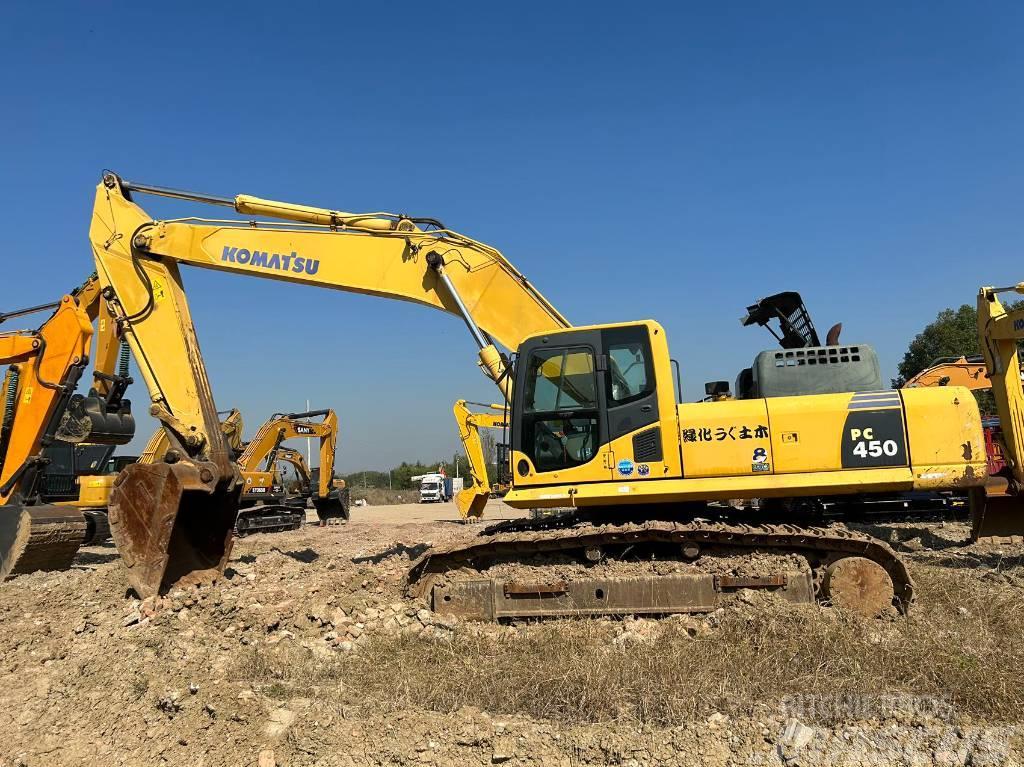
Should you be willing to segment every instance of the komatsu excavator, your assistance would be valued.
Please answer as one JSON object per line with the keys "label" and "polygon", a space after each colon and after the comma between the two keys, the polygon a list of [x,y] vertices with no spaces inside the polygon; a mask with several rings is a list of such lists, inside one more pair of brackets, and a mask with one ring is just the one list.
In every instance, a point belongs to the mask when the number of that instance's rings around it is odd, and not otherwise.
{"label": "komatsu excavator", "polygon": [[[253,440],[247,443],[238,459],[245,485],[242,496],[242,507],[236,525],[237,532],[242,535],[257,531],[295,529],[301,526],[305,518],[305,500],[309,497],[322,523],[330,519],[347,519],[349,512],[346,492],[332,486],[333,470],[337,446],[337,417],[332,408],[305,412],[274,415],[261,426]],[[282,458],[282,442],[299,438],[318,438],[320,442],[320,477],[317,488],[301,498],[301,505],[288,501],[277,465]],[[309,484],[310,473],[300,455],[300,468]],[[290,462],[296,466],[293,452],[289,452]]]}
{"label": "komatsu excavator", "polygon": [[[45,471],[58,440],[76,443],[85,441],[97,445],[125,445],[135,434],[129,401],[121,399],[129,378],[113,374],[120,347],[115,330],[101,300],[99,282],[94,276],[57,302],[0,315],[0,321],[53,309],[53,314],[36,330],[0,333],[0,364],[5,364],[3,417],[0,423],[0,577],[41,569],[66,569],[80,546],[95,530],[85,513],[96,494],[88,483],[78,488],[76,500],[61,504],[47,502]],[[88,396],[76,395],[75,389],[90,360],[94,320],[99,322],[99,338],[94,385]]]}
{"label": "komatsu excavator", "polygon": [[[851,532],[708,518],[707,500],[808,497],[923,489],[975,488],[980,499],[987,475],[978,407],[968,391],[957,386],[678,404],[665,330],[651,319],[574,328],[497,250],[446,228],[435,219],[381,213],[353,214],[244,196],[224,198],[133,183],[107,172],[97,188],[90,237],[101,284],[152,396],[152,410],[175,443],[162,464],[129,466],[119,477],[111,501],[111,529],[134,588],[144,597],[176,583],[216,578],[228,557],[242,484],[223,437],[179,274],[180,264],[417,302],[461,317],[479,348],[480,365],[509,402],[513,487],[504,500],[514,508],[573,507],[576,515],[492,526],[464,546],[427,552],[410,571],[410,584],[438,610],[485,619],[522,615],[666,613],[715,609],[724,595],[741,588],[764,588],[795,601],[831,600],[867,612],[908,608],[914,588],[903,561],[882,541]],[[199,219],[153,220],[132,198],[145,193],[231,208],[247,220]],[[580,578],[506,577],[492,567],[525,558],[580,562]],[[726,558],[756,551],[776,556],[771,571],[754,576],[725,569]],[[668,576],[651,561],[671,559],[676,569]],[[629,578],[613,575],[622,563],[635,565]]]}

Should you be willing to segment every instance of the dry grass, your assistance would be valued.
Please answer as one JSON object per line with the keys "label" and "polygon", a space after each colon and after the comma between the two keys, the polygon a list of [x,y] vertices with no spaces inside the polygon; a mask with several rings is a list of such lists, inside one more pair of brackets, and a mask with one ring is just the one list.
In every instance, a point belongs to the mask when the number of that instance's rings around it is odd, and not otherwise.
{"label": "dry grass", "polygon": [[681,622],[664,621],[648,643],[613,645],[614,625],[606,621],[549,622],[487,636],[463,630],[447,641],[376,637],[356,654],[329,661],[295,654],[268,659],[265,651],[244,658],[238,674],[255,682],[300,688],[327,687],[334,696],[343,688],[345,698],[393,710],[422,707],[446,713],[470,705],[498,714],[522,714],[572,723],[626,719],[655,724],[673,723],[716,710],[736,714],[753,713],[766,706],[776,710],[785,695],[845,696],[906,695],[942,698],[959,711],[991,720],[1018,720],[1024,705],[1024,600],[1020,589],[984,580],[975,573],[937,568],[919,568],[919,607],[910,618],[887,622],[866,620],[831,610],[780,605],[761,611],[727,613],[721,624],[706,636],[690,638]]}
{"label": "dry grass", "polygon": [[420,492],[418,487],[414,489],[405,489],[367,488],[352,486],[350,490],[350,496],[352,500],[363,499],[371,506],[384,505],[394,505],[406,503],[418,503]]}

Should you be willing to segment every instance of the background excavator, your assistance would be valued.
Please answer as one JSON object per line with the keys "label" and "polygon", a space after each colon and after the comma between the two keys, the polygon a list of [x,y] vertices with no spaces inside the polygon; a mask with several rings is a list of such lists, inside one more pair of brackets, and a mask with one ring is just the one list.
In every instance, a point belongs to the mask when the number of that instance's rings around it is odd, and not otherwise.
{"label": "background excavator", "polygon": [[[452,407],[469,466],[469,472],[473,483],[470,487],[458,492],[455,499],[461,516],[465,518],[477,518],[481,516],[488,497],[502,497],[511,489],[507,436],[509,425],[508,405],[472,403],[459,399]],[[488,475],[487,464],[480,432],[481,428],[501,430],[503,438],[495,444],[496,452],[497,475],[492,482]],[[474,412],[469,409],[470,403],[485,408],[484,412]],[[484,488],[489,490],[489,496],[483,493]]]}
{"label": "background excavator", "polygon": [[[377,213],[361,215],[247,197],[224,198],[134,184],[107,173],[97,190],[90,236],[101,282],[151,393],[153,412],[175,443],[161,465],[132,464],[118,478],[111,501],[111,528],[134,588],[145,597],[173,584],[217,577],[229,553],[241,482],[228,454],[188,311],[178,267],[184,264],[417,302],[461,316],[478,346],[480,364],[509,402],[513,485],[505,501],[516,508],[575,506],[574,516],[488,527],[468,544],[429,552],[411,568],[410,583],[439,610],[477,617],[714,610],[723,595],[740,588],[767,589],[793,601],[833,600],[866,612],[910,605],[914,587],[903,563],[885,543],[853,532],[708,518],[710,499],[786,498],[971,487],[985,516],[985,463],[979,411],[968,391],[958,387],[848,392],[679,404],[664,328],[650,320],[574,328],[497,250],[445,228],[437,220]],[[611,560],[637,562],[642,574],[628,578],[603,577],[599,568],[570,581],[545,577],[530,581],[493,577],[486,572],[494,563],[564,557],[597,566]],[[229,207],[251,219],[153,221],[131,198],[143,192]],[[777,554],[787,562],[756,576],[713,571],[722,556],[755,552]],[[660,557],[675,560],[683,569],[669,576],[641,568]],[[815,356],[814,365],[831,365],[828,353]],[[496,344],[517,355],[514,368]],[[280,220],[277,224],[253,220],[256,215]],[[854,346],[836,356],[857,357]],[[1013,485],[1005,497],[1017,501]]]}
{"label": "background excavator", "polygon": [[[130,378],[113,373],[120,346],[114,326],[101,301],[99,282],[94,276],[58,302],[0,315],[0,321],[48,310],[54,311],[37,330],[0,333],[0,363],[8,365],[4,378],[3,418],[0,422],[0,579],[14,573],[43,569],[66,569],[83,543],[102,534],[105,524],[100,518],[106,492],[113,479],[107,474],[108,446],[127,444],[135,434],[130,402],[122,398]],[[61,487],[51,466],[59,455],[76,451],[74,444],[85,442],[104,453],[101,470],[89,481],[80,481],[72,468],[69,487]],[[93,387],[86,397],[74,392],[90,361],[94,321],[100,325]]]}
{"label": "background excavator", "polygon": [[[306,503],[312,504],[322,524],[332,520],[347,521],[350,509],[349,492],[343,480],[335,480],[333,472],[337,441],[337,419],[333,409],[287,414],[274,414],[261,427],[252,441],[243,441],[244,420],[239,410],[234,408],[228,411],[220,411],[220,430],[226,442],[233,461],[237,463],[244,486],[235,523],[235,532],[242,536],[255,532],[270,532],[297,529],[304,523]],[[299,438],[318,438],[320,442],[319,454],[322,467],[326,467],[326,475],[309,468],[301,454],[282,445],[284,441]],[[138,463],[149,464],[163,461],[171,443],[167,431],[161,428],[154,432]],[[297,494],[287,493],[279,468],[282,462],[293,465],[303,489]],[[323,417],[322,421],[310,420]]]}
{"label": "background excavator", "polygon": [[[350,491],[344,480],[335,476],[331,467],[319,466],[310,468],[301,451],[287,446],[283,446],[278,450],[277,463],[279,468],[284,464],[290,465],[296,477],[297,491],[287,497],[285,502],[305,508],[308,504],[316,510],[321,525],[330,524],[332,520],[342,522],[350,520]],[[338,503],[317,505],[317,499],[336,495]]]}
{"label": "background excavator", "polygon": [[[303,524],[307,499],[311,502],[321,522],[326,523],[329,519],[347,520],[349,516],[348,490],[344,486],[336,487],[332,479],[337,446],[337,417],[332,408],[305,412],[274,415],[262,425],[253,439],[245,445],[237,460],[245,483],[236,528],[240,535],[261,531],[296,529]],[[284,452],[282,442],[300,438],[319,438],[320,470],[316,487],[312,486],[310,471],[296,450]],[[293,498],[288,497],[279,468],[280,461],[286,461],[295,467],[304,478],[307,491]]]}

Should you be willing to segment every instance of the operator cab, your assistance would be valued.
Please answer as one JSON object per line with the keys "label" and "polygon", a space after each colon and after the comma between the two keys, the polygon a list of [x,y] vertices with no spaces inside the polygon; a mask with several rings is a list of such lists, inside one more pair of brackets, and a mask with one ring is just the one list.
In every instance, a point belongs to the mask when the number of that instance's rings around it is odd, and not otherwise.
{"label": "operator cab", "polygon": [[[649,321],[640,323],[575,329],[528,339],[520,346],[516,368],[512,417],[512,470],[517,485],[606,480],[615,476],[648,477],[667,452],[660,426],[660,414],[674,408],[672,378],[663,328]],[[642,475],[632,469],[643,464]]]}

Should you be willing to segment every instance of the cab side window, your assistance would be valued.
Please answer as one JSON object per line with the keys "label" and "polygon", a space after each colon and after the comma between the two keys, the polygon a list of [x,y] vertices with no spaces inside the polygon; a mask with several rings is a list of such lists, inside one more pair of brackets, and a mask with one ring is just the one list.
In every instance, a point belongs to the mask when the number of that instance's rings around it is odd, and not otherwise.
{"label": "cab side window", "polygon": [[608,368],[608,398],[611,407],[636,400],[648,395],[654,390],[653,379],[653,370],[646,333],[634,331],[630,333],[636,337],[629,339],[623,337],[607,344]]}

